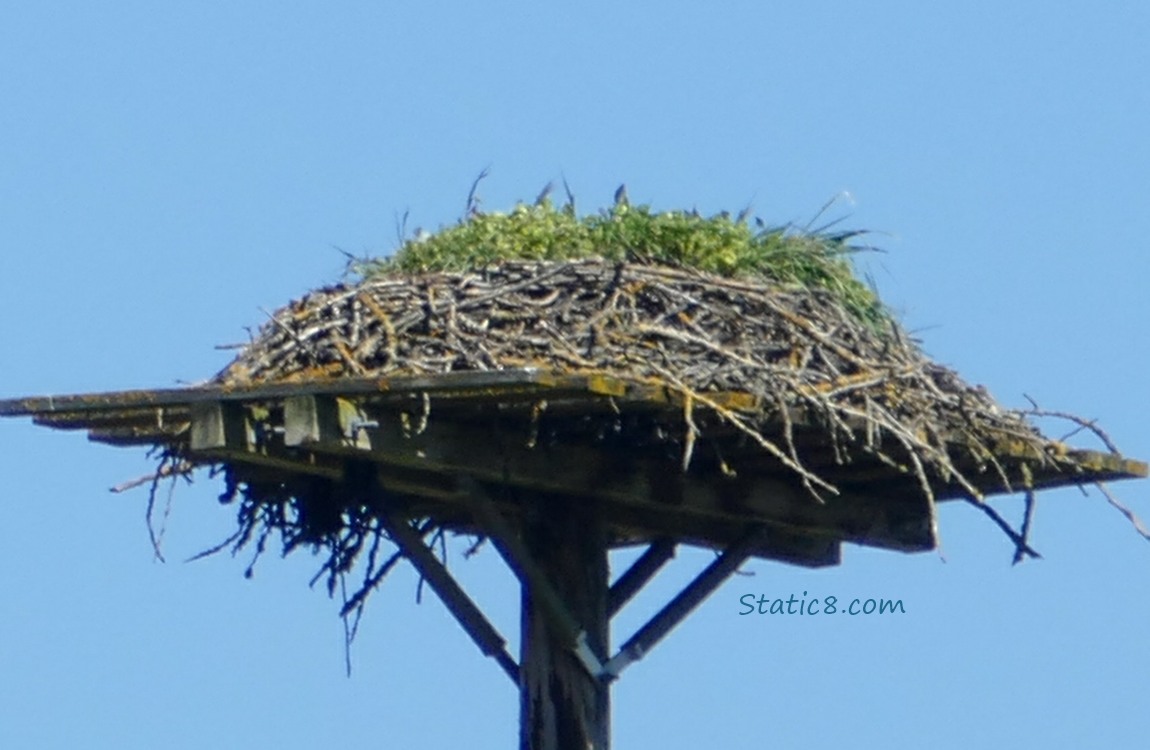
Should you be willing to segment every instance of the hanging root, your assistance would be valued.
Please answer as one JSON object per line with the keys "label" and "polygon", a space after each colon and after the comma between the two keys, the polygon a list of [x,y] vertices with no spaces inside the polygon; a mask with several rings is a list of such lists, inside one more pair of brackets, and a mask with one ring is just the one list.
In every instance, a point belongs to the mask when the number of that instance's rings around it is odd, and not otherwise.
{"label": "hanging root", "polygon": [[[166,528],[166,523],[171,511],[176,480],[182,478],[189,482],[194,466],[184,458],[181,451],[175,448],[165,447],[160,450],[160,458],[156,471],[149,475],[111,488],[113,492],[118,492],[147,483],[149,487],[148,500],[145,511],[145,520],[155,559],[161,562],[166,561],[162,551],[162,541]],[[161,482],[166,479],[171,479],[160,524],[157,530],[154,517],[156,502],[156,496]]]}

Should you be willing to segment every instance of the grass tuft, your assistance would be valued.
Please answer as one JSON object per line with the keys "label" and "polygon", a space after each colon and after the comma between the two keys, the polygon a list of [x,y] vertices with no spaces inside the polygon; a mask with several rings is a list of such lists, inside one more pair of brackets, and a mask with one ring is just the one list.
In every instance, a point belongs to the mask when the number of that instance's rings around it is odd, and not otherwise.
{"label": "grass tuft", "polygon": [[726,212],[707,217],[683,210],[655,212],[645,205],[632,206],[623,201],[594,215],[577,216],[571,204],[556,208],[546,197],[533,205],[520,204],[508,213],[474,213],[468,218],[436,233],[405,240],[393,256],[358,263],[354,270],[365,280],[390,274],[473,270],[509,260],[556,261],[600,257],[608,260],[663,263],[731,277],[754,278],[810,289],[825,289],[857,318],[878,330],[886,329],[891,317],[871,288],[856,276],[849,256],[873,248],[851,244],[864,231],[801,231],[788,226],[768,226],[756,218],[754,228],[743,216],[733,219]]}

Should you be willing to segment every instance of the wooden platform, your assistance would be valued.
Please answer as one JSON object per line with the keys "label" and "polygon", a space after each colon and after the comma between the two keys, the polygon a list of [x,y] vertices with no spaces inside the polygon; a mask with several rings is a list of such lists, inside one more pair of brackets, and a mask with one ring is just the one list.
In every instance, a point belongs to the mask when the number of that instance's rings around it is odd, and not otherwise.
{"label": "wooden platform", "polygon": [[[244,480],[287,474],[325,477],[337,481],[368,464],[384,490],[401,497],[411,516],[432,516],[459,530],[473,529],[477,519],[465,481],[482,483],[505,512],[516,512],[520,498],[581,497],[603,509],[611,547],[666,538],[721,550],[731,546],[756,524],[767,528],[751,555],[808,566],[837,565],[842,541],[906,551],[931,550],[936,544],[935,513],[907,465],[893,467],[859,450],[840,456],[826,446],[821,429],[794,413],[795,439],[805,466],[841,490],[820,504],[787,467],[706,408],[696,406],[691,417],[701,433],[687,469],[683,470],[684,407],[676,395],[656,385],[638,385],[599,375],[565,375],[531,369],[395,378],[351,378],[232,387],[221,386],[38,397],[0,401],[0,416],[31,416],[36,423],[54,428],[86,430],[92,440],[118,445],[164,445],[179,448],[195,464],[229,463]],[[1004,437],[994,448],[1011,486],[996,472],[970,465],[957,467],[986,495],[1015,491],[1028,482],[1034,489],[1148,475],[1146,463],[1052,444],[1069,461],[1054,465]],[[722,407],[749,414],[759,407],[747,393],[715,394]],[[962,487],[940,483],[932,488],[939,500],[964,496]]]}
{"label": "wooden platform", "polygon": [[[428,583],[483,654],[494,659],[520,691],[520,750],[608,750],[610,743],[610,688],[625,668],[641,659],[752,555],[807,566],[837,565],[842,541],[906,551],[929,550],[936,545],[935,508],[911,468],[913,458],[885,445],[886,462],[854,445],[831,446],[815,415],[788,412],[794,446],[805,468],[840,489],[821,502],[802,485],[794,470],[718,412],[761,418],[765,411],[746,393],[707,394],[710,406],[684,402],[660,386],[636,384],[598,375],[566,375],[527,369],[402,378],[366,378],[40,397],[0,401],[0,416],[31,416],[36,423],[59,429],[86,430],[91,439],[115,445],[165,446],[193,464],[226,464],[233,480],[335,511],[365,505],[378,519],[383,532]],[[939,480],[930,488],[936,501],[960,497],[974,489],[982,495],[1147,475],[1147,464],[1048,442],[1039,454],[1034,442],[1004,435],[992,442],[996,468],[971,464],[976,453],[955,442],[951,460],[973,486]],[[427,545],[420,520],[432,519],[438,527],[486,535],[521,584],[520,657],[513,657],[504,638]],[[716,558],[616,650],[611,645],[611,620],[674,554],[679,543],[715,548]],[[612,582],[610,548],[645,543],[645,552]],[[763,430],[768,439],[781,438],[786,423]]]}

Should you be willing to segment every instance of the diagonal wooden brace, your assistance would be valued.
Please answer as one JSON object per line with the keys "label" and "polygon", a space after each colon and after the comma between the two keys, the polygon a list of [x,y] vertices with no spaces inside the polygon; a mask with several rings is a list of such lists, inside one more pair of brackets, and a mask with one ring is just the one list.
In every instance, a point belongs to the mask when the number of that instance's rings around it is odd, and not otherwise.
{"label": "diagonal wooden brace", "polygon": [[437,594],[451,613],[484,654],[495,659],[517,686],[519,682],[519,667],[506,648],[506,642],[475,604],[459,586],[440,562],[423,542],[416,531],[402,518],[393,514],[383,515],[382,523],[391,538],[411,563]]}
{"label": "diagonal wooden brace", "polygon": [[617,679],[623,669],[631,663],[640,659],[724,582],[750,555],[757,545],[761,544],[766,533],[766,527],[759,526],[752,528],[740,539],[729,547],[661,610],[633,635],[614,657],[609,660],[604,668],[604,676],[611,680]]}
{"label": "diagonal wooden brace", "polygon": [[661,538],[654,541],[642,555],[625,571],[611,587],[608,594],[608,616],[613,617],[632,597],[636,595],[675,554],[676,542],[670,538]]}
{"label": "diagonal wooden brace", "polygon": [[479,519],[487,531],[497,551],[522,584],[529,587],[541,605],[554,633],[572,650],[582,666],[595,678],[603,675],[604,663],[587,642],[587,634],[574,617],[547,577],[535,563],[525,545],[501,514],[488,493],[473,478],[464,476],[460,480],[460,486],[472,496]]}

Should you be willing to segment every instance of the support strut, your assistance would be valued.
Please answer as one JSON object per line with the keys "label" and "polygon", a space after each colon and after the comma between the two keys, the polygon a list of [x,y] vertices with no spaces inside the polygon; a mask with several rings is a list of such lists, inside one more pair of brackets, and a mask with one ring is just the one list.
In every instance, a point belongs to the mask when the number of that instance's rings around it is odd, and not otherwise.
{"label": "support strut", "polygon": [[676,542],[669,538],[661,538],[652,543],[648,548],[618,579],[609,589],[608,604],[609,616],[613,616],[654,577],[659,570],[675,555]]}
{"label": "support strut", "polygon": [[605,671],[610,679],[616,679],[626,666],[640,659],[724,582],[749,556],[752,550],[761,543],[766,531],[764,527],[756,527],[748,531],[742,538],[727,549],[661,610],[633,635],[616,655],[609,660],[605,667]]}
{"label": "support strut", "polygon": [[484,654],[493,658],[517,685],[520,680],[520,669],[507,649],[504,640],[475,604],[459,586],[418,535],[404,519],[386,514],[381,520],[390,537],[420,574],[429,584],[452,614]]}
{"label": "support strut", "polygon": [[521,583],[520,728],[520,750],[609,750],[610,737],[610,686],[602,668],[609,648],[608,582],[608,538],[601,510],[593,503],[541,495],[525,505],[515,526],[501,514],[495,503],[479,483],[466,478],[460,482],[473,499],[477,517],[490,535],[491,541]]}

